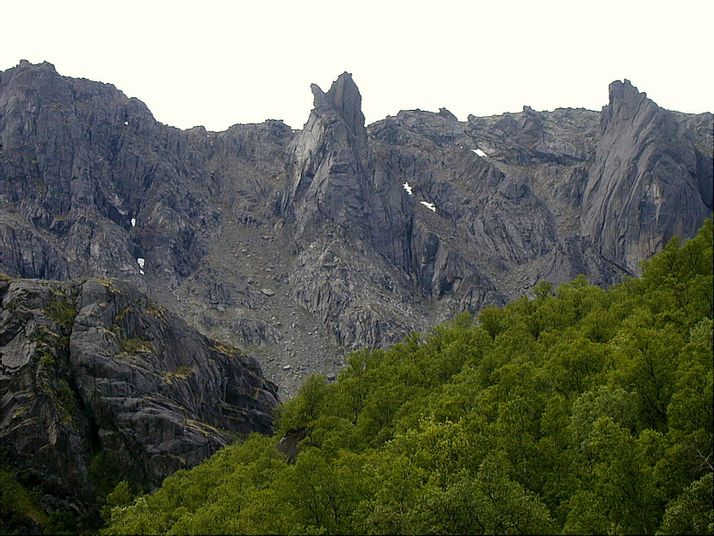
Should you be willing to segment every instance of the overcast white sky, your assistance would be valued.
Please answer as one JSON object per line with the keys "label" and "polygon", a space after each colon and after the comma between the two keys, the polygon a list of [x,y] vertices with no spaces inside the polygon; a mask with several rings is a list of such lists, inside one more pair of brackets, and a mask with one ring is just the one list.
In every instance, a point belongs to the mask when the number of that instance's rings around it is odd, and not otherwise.
{"label": "overcast white sky", "polygon": [[52,62],[61,74],[112,83],[130,96],[144,100],[159,121],[183,128],[199,125],[220,131],[235,123],[260,122],[269,118],[282,119],[294,128],[302,128],[313,102],[308,84],[316,82],[325,90],[342,71],[351,72],[363,95],[363,109],[368,123],[405,109],[437,110],[444,105],[463,121],[468,114],[487,115],[520,110],[525,103],[538,110],[569,106],[599,110],[607,101],[607,86],[612,80],[627,78],[663,107],[688,112],[714,111],[714,71],[712,67],[712,29],[714,1],[566,0],[410,1],[390,0],[347,2],[336,0],[162,1],[154,0],[110,2],[18,0],[2,3],[3,22],[0,37],[0,71],[14,66],[22,59]]}

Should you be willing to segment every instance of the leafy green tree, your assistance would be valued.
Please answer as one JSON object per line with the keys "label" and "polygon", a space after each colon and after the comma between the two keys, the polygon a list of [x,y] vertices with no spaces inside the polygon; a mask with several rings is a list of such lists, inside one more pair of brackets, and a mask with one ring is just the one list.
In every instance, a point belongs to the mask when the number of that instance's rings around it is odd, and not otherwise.
{"label": "leafy green tree", "polygon": [[114,490],[107,495],[105,503],[101,510],[102,517],[107,521],[111,519],[111,510],[118,507],[125,507],[131,504],[134,495],[131,493],[129,483],[126,481],[121,481],[114,489]]}
{"label": "leafy green tree", "polygon": [[281,428],[284,433],[296,430],[304,429],[310,421],[320,416],[326,401],[326,396],[329,389],[324,377],[316,374],[309,377],[303,385],[300,391],[300,396],[293,399],[281,407]]}
{"label": "leafy green tree", "polygon": [[666,509],[661,527],[656,533],[660,534],[690,534],[695,535],[714,534],[714,508],[712,508],[712,499],[714,495],[713,472],[708,472],[705,476],[689,485],[681,495],[671,502]]}

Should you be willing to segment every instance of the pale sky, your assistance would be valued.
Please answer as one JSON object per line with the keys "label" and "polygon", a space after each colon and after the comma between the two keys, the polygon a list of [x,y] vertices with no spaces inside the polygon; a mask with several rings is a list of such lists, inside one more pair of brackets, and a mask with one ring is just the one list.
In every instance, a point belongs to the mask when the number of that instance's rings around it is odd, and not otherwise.
{"label": "pale sky", "polygon": [[22,59],[52,62],[60,74],[112,83],[126,94],[144,101],[159,121],[182,128],[202,125],[211,130],[223,130],[232,124],[281,119],[294,128],[302,128],[313,102],[309,86],[313,81],[325,90],[342,71],[351,72],[363,96],[363,108],[368,124],[404,109],[437,110],[444,106],[464,121],[469,113],[479,116],[521,110],[524,104],[543,111],[559,107],[583,107],[598,110],[607,103],[607,87],[612,80],[627,78],[662,107],[687,112],[714,111],[714,79],[711,24],[714,19],[714,1],[565,0],[411,1],[390,0],[347,2],[337,0],[161,1],[58,1],[16,0],[2,4],[3,25],[0,35],[0,71],[14,66]]}

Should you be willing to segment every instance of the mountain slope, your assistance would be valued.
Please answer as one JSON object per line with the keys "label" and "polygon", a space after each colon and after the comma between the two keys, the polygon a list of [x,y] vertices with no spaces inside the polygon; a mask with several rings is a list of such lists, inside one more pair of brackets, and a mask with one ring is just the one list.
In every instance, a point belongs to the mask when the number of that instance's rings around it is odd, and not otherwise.
{"label": "mountain slope", "polygon": [[284,396],[290,396],[310,372],[338,373],[345,349],[388,344],[464,310],[477,311],[486,304],[500,304],[530,291],[537,281],[564,282],[583,272],[596,284],[608,285],[639,269],[637,263],[657,250],[674,234],[690,236],[712,208],[712,114],[686,115],[660,109],[628,83],[614,82],[604,112],[570,109],[541,112],[526,108],[520,113],[458,121],[448,112],[405,111],[365,127],[360,94],[351,75],[343,73],[326,92],[313,85],[314,108],[303,130],[294,131],[279,121],[234,126],[219,134],[197,127],[184,132],[156,122],[141,101],[129,99],[110,85],[59,76],[50,64],[21,64],[0,74],[0,268],[12,276],[51,278],[110,276],[129,280],[200,330],[228,343],[241,345],[257,356]]}

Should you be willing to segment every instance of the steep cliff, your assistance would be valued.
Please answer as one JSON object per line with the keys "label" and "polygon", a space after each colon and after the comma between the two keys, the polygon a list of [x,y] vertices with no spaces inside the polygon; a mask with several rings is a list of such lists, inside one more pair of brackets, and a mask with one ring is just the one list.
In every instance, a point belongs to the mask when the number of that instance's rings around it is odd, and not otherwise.
{"label": "steep cliff", "polygon": [[589,173],[583,200],[582,233],[593,240],[605,257],[633,271],[638,271],[640,262],[660,250],[672,236],[692,236],[712,209],[712,146],[699,148],[692,127],[679,119],[675,113],[660,108],[626,80],[613,82],[610,86],[610,101],[601,114],[600,133],[593,165]]}
{"label": "steep cliff", "polygon": [[[374,345],[395,339],[411,327],[408,292],[403,292],[408,274],[399,272],[411,262],[410,232],[414,225],[412,211],[404,189],[375,166],[361,109],[361,96],[350,74],[343,72],[326,93],[313,84],[314,108],[304,129],[296,137],[290,149],[288,161],[288,186],[281,205],[286,233],[294,242],[301,270],[291,273],[290,282],[297,302],[333,328],[340,343]],[[392,297],[395,285],[389,281],[400,278],[406,280],[396,285],[403,291]]]}
{"label": "steep cliff", "polygon": [[157,123],[145,105],[136,99],[128,99],[111,85],[61,77],[51,64],[32,65],[22,61],[19,66],[3,73],[0,79],[0,197],[2,204],[0,223],[0,262],[6,271],[21,276],[60,279],[88,274],[120,276],[141,283],[139,257],[152,265],[152,270],[171,280],[189,275],[205,253],[205,232],[215,227],[218,215],[207,200],[216,187],[197,154],[191,150],[184,133]]}
{"label": "steep cliff", "polygon": [[21,475],[22,482],[39,490],[44,511],[69,510],[81,514],[92,511],[99,483],[98,471],[113,472],[115,477],[154,487],[175,470],[196,465],[236,436],[253,432],[270,433],[277,393],[274,385],[264,379],[258,363],[232,348],[208,339],[127,283],[108,279],[64,282],[0,279],[0,442],[4,451],[3,469]]}

